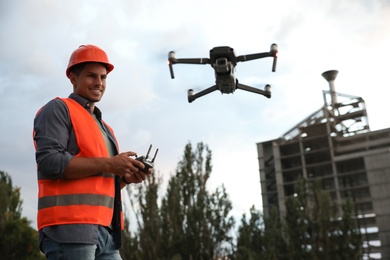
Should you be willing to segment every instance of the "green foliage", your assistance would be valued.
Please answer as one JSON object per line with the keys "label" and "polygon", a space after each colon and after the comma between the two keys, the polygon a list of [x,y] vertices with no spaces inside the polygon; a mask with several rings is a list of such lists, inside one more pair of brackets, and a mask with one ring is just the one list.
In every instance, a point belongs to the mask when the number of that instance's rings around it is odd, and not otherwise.
{"label": "green foliage", "polygon": [[[132,234],[129,230],[125,229],[122,234],[122,246],[120,250],[121,255],[123,260],[142,260],[141,253],[139,249],[140,248],[139,243],[139,238],[137,234]],[[129,225],[128,219],[126,217],[125,222],[125,226]]]}
{"label": "green foliage", "polygon": [[[190,143],[185,146],[183,158],[178,164],[175,175],[171,176],[167,185],[165,196],[160,200],[158,196],[162,181],[156,174],[149,177],[146,183],[137,186],[131,197],[132,208],[139,208],[136,212],[138,229],[134,235],[127,231],[123,234],[125,243],[122,249],[122,258],[127,259],[172,259],[176,260],[199,259],[260,259],[275,260],[306,259],[330,259],[334,260],[343,259],[362,259],[362,238],[354,214],[352,205],[349,201],[343,207],[342,216],[337,216],[337,211],[328,194],[321,189],[320,183],[311,183],[302,179],[297,182],[296,191],[294,196],[286,200],[286,211],[281,216],[276,207],[270,211],[270,217],[263,220],[261,213],[252,206],[249,220],[244,213],[238,230],[236,244],[233,244],[233,238],[229,235],[234,227],[234,220],[229,214],[232,209],[232,205],[224,186],[219,187],[213,192],[209,192],[206,187],[212,171],[211,158],[211,151],[203,143],[199,143],[194,151]],[[133,192],[134,186],[130,186],[129,192]]]}
{"label": "green foliage", "polygon": [[11,177],[6,173],[0,170],[0,245],[1,259],[13,260],[26,259],[44,259],[43,255],[40,252],[38,246],[37,231],[30,226],[30,221],[23,217],[21,217],[22,209],[22,202],[20,198],[20,188],[16,187],[13,187]]}
{"label": "green foliage", "polygon": [[[139,209],[138,213],[136,214],[137,218],[138,234],[135,235],[139,238],[140,255],[141,259],[157,259],[160,253],[161,241],[161,227],[160,210],[158,206],[158,190],[162,180],[155,175],[151,175],[147,180],[146,185],[138,185],[138,191],[135,195]],[[140,216],[141,218],[137,217]]]}
{"label": "green foliage", "polygon": [[283,237],[281,223],[276,208],[272,209],[270,217],[263,220],[261,213],[252,206],[250,210],[251,217],[248,222],[246,219],[246,215],[244,213],[241,220],[241,224],[238,229],[238,234],[236,247],[236,251],[234,255],[234,259],[257,259],[278,260],[291,259],[286,250],[287,245]]}
{"label": "green foliage", "polygon": [[258,212],[253,205],[250,210],[251,215],[249,221],[246,220],[246,214],[243,214],[241,221],[241,225],[238,229],[237,250],[235,256],[239,259],[262,259],[263,254],[264,256],[265,246],[264,235],[262,225],[262,220],[259,210]]}
{"label": "green foliage", "polygon": [[176,171],[176,175],[172,177],[168,185],[167,195],[162,201],[162,215],[164,227],[163,237],[165,238],[164,255],[168,259],[176,255],[180,255],[181,259],[209,259],[226,254],[227,248],[223,245],[228,244],[233,240],[228,234],[235,224],[233,218],[228,216],[232,206],[224,187],[218,188],[215,192],[210,194],[206,188],[206,185],[212,171],[211,158],[211,151],[203,143],[199,143],[193,152],[191,144],[186,145],[183,158],[179,163]]}
{"label": "green foliage", "polygon": [[22,207],[22,202],[20,199],[20,188],[16,187],[14,188],[12,184],[12,180],[10,176],[6,173],[0,170],[0,198],[2,198],[2,202],[0,205],[0,213],[1,215],[0,224],[3,224],[12,220],[17,219],[21,217]]}
{"label": "green foliage", "polygon": [[257,212],[253,206],[251,209],[251,217],[248,223],[244,214],[241,221],[241,225],[238,230],[237,249],[234,255],[235,259],[265,259],[269,260],[312,259],[330,260],[355,259],[362,259],[362,241],[360,233],[353,210],[352,203],[348,200],[343,207],[342,215],[339,219],[336,215],[335,205],[333,205],[328,194],[322,190],[319,183],[311,183],[302,179],[297,182],[295,195],[287,199],[286,204],[286,211],[284,215],[280,216],[276,208],[271,210],[269,218],[264,219],[264,224],[261,220],[260,212]]}
{"label": "green foliage", "polygon": [[357,221],[353,216],[354,212],[353,204],[351,200],[347,200],[346,204],[342,206],[343,208],[344,215],[339,224],[338,231],[336,235],[337,246],[334,253],[338,255],[338,259],[361,259],[363,249],[361,245],[363,239]]}
{"label": "green foliage", "polygon": [[287,252],[287,244],[283,236],[284,236],[281,221],[278,215],[278,212],[276,208],[272,208],[270,211],[270,217],[264,219],[264,248],[263,259],[272,260],[286,260],[290,259]]}
{"label": "green foliage", "polygon": [[298,182],[296,189],[296,192],[293,197],[287,199],[286,204],[286,213],[285,220],[286,226],[285,226],[288,243],[288,253],[291,257],[291,259],[312,259],[309,257],[310,253],[310,241],[309,243],[310,236],[309,231],[311,223],[309,219],[309,212],[310,208],[307,204],[308,193],[304,182]]}
{"label": "green foliage", "polygon": [[[149,177],[145,185],[139,185],[137,190],[131,195],[132,206],[138,205],[138,211],[136,212],[138,229],[135,237],[131,238],[129,233],[125,233],[126,239],[131,240],[126,247],[122,247],[122,256],[133,257],[132,259],[211,259],[215,257],[228,255],[231,251],[232,238],[229,234],[234,225],[234,219],[228,215],[233,207],[223,186],[218,188],[211,194],[206,187],[212,170],[211,159],[211,151],[203,143],[199,143],[194,151],[190,143],[186,145],[183,158],[179,163],[175,175],[170,178],[165,195],[161,200],[160,207],[158,193],[161,186],[161,179],[153,175]],[[138,244],[137,252],[129,253],[129,247]]]}
{"label": "green foliage", "polygon": [[295,196],[290,198],[286,201],[285,232],[285,238],[288,242],[288,255],[293,259],[341,259],[362,259],[362,241],[360,232],[350,204],[348,202],[343,207],[342,216],[338,216],[335,209],[337,205],[333,205],[328,194],[322,190],[319,183],[311,183],[301,179],[297,183]]}

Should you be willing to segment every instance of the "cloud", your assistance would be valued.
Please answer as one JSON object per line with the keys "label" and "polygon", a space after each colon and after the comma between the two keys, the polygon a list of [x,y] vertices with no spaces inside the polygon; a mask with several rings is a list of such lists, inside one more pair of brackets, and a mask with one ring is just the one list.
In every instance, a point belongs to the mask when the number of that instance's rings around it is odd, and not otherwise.
{"label": "cloud", "polygon": [[[297,2],[280,0],[274,1],[205,1],[180,0],[146,1],[75,1],[22,0],[18,1],[0,1],[0,33],[2,37],[0,52],[0,111],[1,131],[4,137],[1,141],[0,167],[11,174],[15,184],[21,186],[24,200],[24,213],[35,222],[36,206],[36,178],[33,146],[31,137],[32,121],[37,110],[53,97],[70,95],[71,87],[64,73],[70,53],[81,44],[90,43],[97,44],[107,51],[115,69],[108,77],[108,86],[104,98],[98,105],[103,111],[104,118],[115,130],[123,150],[146,151],[150,143],[161,149],[156,162],[157,169],[167,175],[173,172],[187,142],[206,142],[213,151],[214,185],[224,182],[238,212],[249,208],[250,204],[262,205],[255,143],[277,138],[322,105],[322,89],[328,89],[328,84],[320,74],[326,70],[335,69],[340,71],[335,83],[337,92],[362,96],[366,101],[371,126],[373,130],[388,127],[389,123],[384,117],[383,106],[389,101],[383,90],[388,84],[387,71],[390,53],[388,49],[390,42],[390,7],[388,1],[317,1],[301,0]],[[222,95],[217,91],[188,105],[186,93],[189,88],[201,90],[214,84],[214,75],[210,65],[174,65],[176,79],[171,79],[166,61],[169,50],[175,50],[177,57],[208,57],[211,47],[226,45],[233,47],[237,55],[268,51],[272,42],[280,45],[277,72],[271,73],[271,58],[242,63],[237,66],[237,76],[240,82],[262,88],[267,84],[272,84],[272,99],[238,90],[232,95]]]}

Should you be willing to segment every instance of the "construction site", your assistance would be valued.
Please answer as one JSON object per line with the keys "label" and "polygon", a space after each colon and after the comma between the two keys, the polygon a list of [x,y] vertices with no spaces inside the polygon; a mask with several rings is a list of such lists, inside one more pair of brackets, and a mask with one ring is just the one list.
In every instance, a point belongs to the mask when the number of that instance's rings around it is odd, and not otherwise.
{"label": "construction site", "polygon": [[[329,90],[323,91],[324,103],[319,109],[297,124],[280,137],[273,140],[257,143],[258,158],[264,217],[269,217],[271,208],[277,208],[280,215],[284,215],[286,211],[285,202],[287,198],[294,195],[296,182],[300,178],[320,181],[323,190],[328,192],[335,205],[342,205],[348,198],[352,198],[355,205],[355,214],[363,239],[363,259],[390,259],[390,128],[374,131],[370,131],[365,103],[362,97],[337,93],[334,82],[338,74],[338,70],[330,70],[322,74],[329,86]],[[339,211],[340,217],[342,212],[341,206]]]}

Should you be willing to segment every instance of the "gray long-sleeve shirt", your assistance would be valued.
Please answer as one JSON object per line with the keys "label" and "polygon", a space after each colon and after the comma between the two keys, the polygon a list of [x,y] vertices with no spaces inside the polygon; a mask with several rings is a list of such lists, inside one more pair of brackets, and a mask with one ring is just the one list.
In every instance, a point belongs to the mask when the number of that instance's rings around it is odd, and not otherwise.
{"label": "gray long-sleeve shirt", "polygon": [[[36,157],[38,178],[55,179],[63,179],[65,170],[73,156],[79,152],[75,134],[72,125],[68,109],[64,102],[59,99],[53,99],[46,104],[39,112],[34,120],[34,140],[36,148]],[[67,243],[78,243],[97,244],[98,240],[98,225],[84,224],[74,224],[70,225],[61,225],[45,227],[39,231],[39,244],[45,235],[58,242]],[[103,137],[104,135],[111,156],[116,155],[118,152],[113,134],[108,130],[102,122],[102,112],[95,106],[94,113],[94,117],[102,131]],[[90,105],[88,101],[79,95],[73,93],[68,97],[75,100],[85,108],[90,111]]]}

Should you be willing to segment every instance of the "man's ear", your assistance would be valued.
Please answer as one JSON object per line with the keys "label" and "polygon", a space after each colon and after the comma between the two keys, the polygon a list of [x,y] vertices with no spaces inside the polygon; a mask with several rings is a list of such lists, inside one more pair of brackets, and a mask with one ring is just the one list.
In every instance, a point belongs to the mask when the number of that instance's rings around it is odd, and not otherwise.
{"label": "man's ear", "polygon": [[71,72],[69,75],[70,82],[71,82],[73,86],[76,86],[77,84],[78,76]]}

